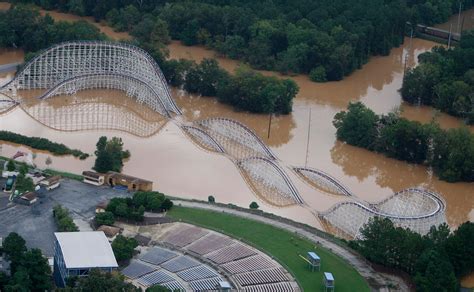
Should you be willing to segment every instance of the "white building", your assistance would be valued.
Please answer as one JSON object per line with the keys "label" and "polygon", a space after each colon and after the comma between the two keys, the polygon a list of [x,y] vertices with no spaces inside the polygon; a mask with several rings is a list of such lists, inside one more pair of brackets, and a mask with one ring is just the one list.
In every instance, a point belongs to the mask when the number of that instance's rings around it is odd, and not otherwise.
{"label": "white building", "polygon": [[87,276],[92,268],[97,268],[106,272],[110,272],[118,268],[118,265],[109,242],[103,231],[91,231],[89,232],[56,232],[55,237],[54,276],[56,284],[60,287],[64,287],[66,283],[66,278],[70,276]]}

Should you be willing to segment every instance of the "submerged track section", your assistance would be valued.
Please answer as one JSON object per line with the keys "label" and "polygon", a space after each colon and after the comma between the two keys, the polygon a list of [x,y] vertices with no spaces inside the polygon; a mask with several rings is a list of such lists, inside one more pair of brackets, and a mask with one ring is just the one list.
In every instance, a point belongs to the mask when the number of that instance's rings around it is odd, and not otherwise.
{"label": "submerged track section", "polygon": [[426,234],[433,225],[437,226],[442,223],[446,222],[445,214],[446,204],[436,193],[420,188],[409,188],[396,193],[386,199],[374,204],[370,204],[354,201],[342,202],[335,205],[328,210],[319,214],[320,218],[329,223],[336,233],[343,237],[354,238],[361,238],[360,230],[371,218],[375,217],[388,218],[397,226],[410,229],[421,234]]}

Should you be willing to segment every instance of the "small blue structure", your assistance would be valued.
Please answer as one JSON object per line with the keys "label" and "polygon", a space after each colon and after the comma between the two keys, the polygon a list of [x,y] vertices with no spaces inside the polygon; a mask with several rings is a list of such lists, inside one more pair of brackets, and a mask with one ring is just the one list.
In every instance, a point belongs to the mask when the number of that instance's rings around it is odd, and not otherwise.
{"label": "small blue structure", "polygon": [[307,260],[309,264],[310,269],[313,271],[317,268],[319,272],[320,268],[320,257],[314,252],[308,252],[307,255]]}
{"label": "small blue structure", "polygon": [[325,290],[326,292],[330,291],[334,291],[335,289],[335,281],[333,276],[332,273],[326,272],[324,272],[324,280]]}
{"label": "small blue structure", "polygon": [[218,283],[218,287],[217,287],[219,292],[223,291],[228,292],[226,291],[231,291],[232,287],[229,282],[225,281],[221,281]]}

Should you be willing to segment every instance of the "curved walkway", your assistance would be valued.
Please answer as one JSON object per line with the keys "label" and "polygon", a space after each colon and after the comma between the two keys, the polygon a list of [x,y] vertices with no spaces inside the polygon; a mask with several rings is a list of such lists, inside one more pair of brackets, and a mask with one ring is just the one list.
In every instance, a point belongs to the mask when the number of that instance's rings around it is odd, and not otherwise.
{"label": "curved walkway", "polygon": [[358,271],[361,276],[365,278],[372,291],[390,291],[389,284],[395,281],[401,291],[409,291],[409,288],[403,280],[397,277],[390,275],[390,281],[388,281],[386,277],[373,269],[361,256],[356,254],[352,251],[322,237],[303,229],[289,224],[265,217],[242,211],[205,203],[177,200],[173,200],[174,204],[186,207],[205,209],[230,214],[261,222],[298,234],[308,239],[316,244],[318,244],[344,259]]}

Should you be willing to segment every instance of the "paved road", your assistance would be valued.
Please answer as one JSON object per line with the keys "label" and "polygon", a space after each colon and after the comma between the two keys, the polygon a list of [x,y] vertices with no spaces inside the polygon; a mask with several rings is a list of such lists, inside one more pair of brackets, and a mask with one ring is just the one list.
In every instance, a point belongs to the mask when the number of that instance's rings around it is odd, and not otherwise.
{"label": "paved road", "polygon": [[176,200],[173,201],[175,205],[180,205],[184,207],[198,208],[216,211],[230,214],[265,223],[300,235],[308,239],[313,242],[331,250],[335,254],[343,258],[353,266],[367,281],[373,291],[391,291],[386,287],[395,280],[401,291],[408,291],[409,289],[403,280],[393,276],[389,279],[393,281],[388,281],[386,277],[374,270],[363,258],[349,250],[339,245],[317,235],[298,227],[261,216],[237,210],[204,203]]}

